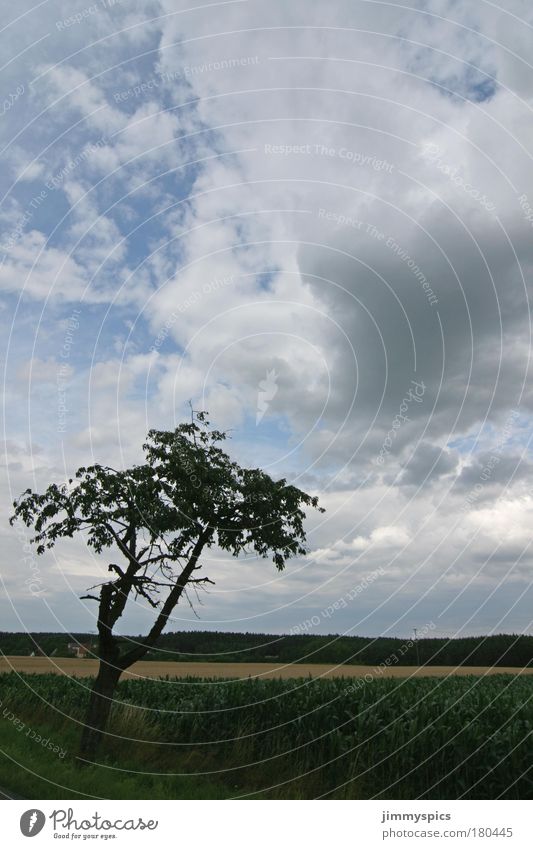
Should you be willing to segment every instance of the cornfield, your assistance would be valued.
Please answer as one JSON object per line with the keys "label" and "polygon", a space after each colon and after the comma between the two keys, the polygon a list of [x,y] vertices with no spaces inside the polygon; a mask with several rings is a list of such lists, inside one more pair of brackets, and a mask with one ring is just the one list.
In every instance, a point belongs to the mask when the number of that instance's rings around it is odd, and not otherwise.
{"label": "cornfield", "polygon": [[[272,792],[283,798],[284,788],[299,781],[313,782],[313,796],[410,799],[463,798],[533,798],[533,771],[530,740],[533,728],[533,679],[497,674],[490,677],[383,679],[208,680],[191,679],[129,680],[119,683],[110,728],[115,736],[107,744],[111,756],[154,748],[181,763],[187,754],[197,773],[218,772],[242,777],[246,788],[254,778],[254,796]],[[1,702],[26,711],[44,711],[59,722],[83,721],[90,680],[61,678],[54,675],[8,675],[0,679]]]}

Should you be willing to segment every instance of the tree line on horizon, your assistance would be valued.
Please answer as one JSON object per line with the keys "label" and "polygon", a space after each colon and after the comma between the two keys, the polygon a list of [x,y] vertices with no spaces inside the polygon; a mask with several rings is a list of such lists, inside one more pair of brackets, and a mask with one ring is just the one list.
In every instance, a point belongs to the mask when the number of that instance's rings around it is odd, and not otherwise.
{"label": "tree line on horizon", "polygon": [[[194,630],[163,633],[144,659],[154,661],[213,662],[347,663],[372,666],[389,661],[391,666],[443,665],[533,667],[533,635],[502,634],[456,638],[424,638],[415,643],[402,638],[323,635],[282,635]],[[95,634],[81,633],[74,634],[47,632],[22,633],[0,632],[0,651],[5,655],[29,655],[33,652],[60,657],[72,656],[67,644],[94,645],[89,657],[97,655]],[[122,637],[125,644],[142,643],[142,635]]]}

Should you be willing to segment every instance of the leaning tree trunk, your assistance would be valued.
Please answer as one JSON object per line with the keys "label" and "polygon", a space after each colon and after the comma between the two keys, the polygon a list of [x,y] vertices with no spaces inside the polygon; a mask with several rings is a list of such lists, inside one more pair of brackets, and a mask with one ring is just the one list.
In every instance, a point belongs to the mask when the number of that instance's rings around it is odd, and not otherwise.
{"label": "leaning tree trunk", "polygon": [[85,761],[94,761],[107,725],[115,691],[122,671],[121,668],[111,665],[101,660],[98,674],[94,682],[90,697],[90,702],[83,729],[80,746],[79,757]]}
{"label": "leaning tree trunk", "polygon": [[[155,622],[146,638],[125,654],[121,654],[112,630],[113,624],[112,609],[114,588],[112,584],[105,584],[101,590],[98,621],[100,666],[91,693],[89,707],[83,728],[79,755],[81,764],[94,761],[109,719],[114,693],[122,672],[146,655],[149,648],[155,645],[195,568],[202,549],[210,537],[210,532],[205,529],[196,542],[189,560],[169,594]],[[122,612],[129,590],[122,591],[123,603],[119,606]]]}

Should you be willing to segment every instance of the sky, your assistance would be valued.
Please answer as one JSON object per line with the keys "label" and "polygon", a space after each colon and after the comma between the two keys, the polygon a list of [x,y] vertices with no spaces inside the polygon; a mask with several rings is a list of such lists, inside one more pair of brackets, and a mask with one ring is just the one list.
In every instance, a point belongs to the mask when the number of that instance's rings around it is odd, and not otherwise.
{"label": "sky", "polygon": [[[168,628],[322,634],[462,636],[497,633],[533,633],[532,553],[533,481],[529,298],[533,264],[533,67],[530,63],[533,11],[527,0],[416,0],[413,4],[372,0],[231,0],[207,3],[176,0],[99,0],[95,3],[23,0],[6,11],[1,30],[0,312],[3,379],[0,630],[95,631],[96,605],[79,597],[107,574],[107,563],[79,537],[37,558],[26,528],[8,525],[13,499],[29,486],[38,491],[93,462],[123,467],[142,461],[142,444],[149,427],[174,429],[194,408],[208,411],[213,426],[231,431],[228,449],[234,458],[318,495],[326,513],[309,512],[306,523],[309,552],[278,573],[269,559],[234,559],[214,548],[203,555],[204,572],[216,585],[177,607]],[[143,633],[154,613],[139,599],[120,622],[121,633]]]}

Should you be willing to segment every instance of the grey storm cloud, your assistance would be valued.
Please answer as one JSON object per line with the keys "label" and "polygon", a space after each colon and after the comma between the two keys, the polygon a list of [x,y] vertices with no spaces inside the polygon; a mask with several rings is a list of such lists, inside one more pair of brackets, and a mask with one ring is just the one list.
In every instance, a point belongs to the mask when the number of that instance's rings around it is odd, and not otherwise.
{"label": "grey storm cloud", "polygon": [[429,485],[444,475],[450,474],[457,468],[458,460],[458,453],[439,449],[437,446],[426,443],[421,443],[409,459],[403,464],[403,470],[399,477],[399,484],[405,486],[414,486]]}
{"label": "grey storm cloud", "polygon": [[527,480],[533,481],[533,463],[527,456],[516,454],[496,452],[484,452],[474,457],[469,464],[464,467],[454,483],[458,489],[470,488],[479,484],[500,486],[511,485],[517,482]]}

